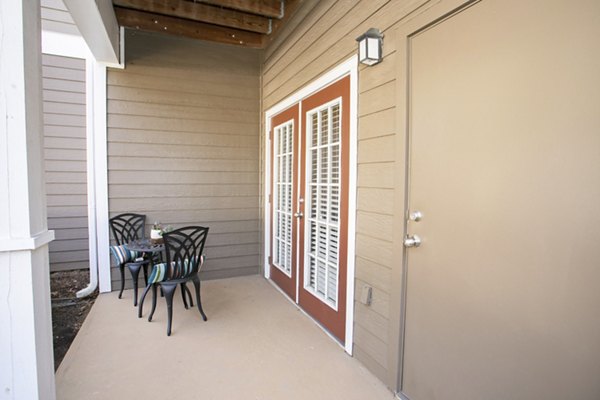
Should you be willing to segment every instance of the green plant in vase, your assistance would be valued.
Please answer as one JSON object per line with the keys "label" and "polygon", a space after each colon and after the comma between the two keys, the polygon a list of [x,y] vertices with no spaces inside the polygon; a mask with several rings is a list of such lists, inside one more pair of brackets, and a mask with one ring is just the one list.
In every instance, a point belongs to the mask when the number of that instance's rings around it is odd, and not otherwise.
{"label": "green plant in vase", "polygon": [[150,238],[154,240],[162,239],[163,230],[162,225],[157,220],[153,225],[151,230],[150,233]]}

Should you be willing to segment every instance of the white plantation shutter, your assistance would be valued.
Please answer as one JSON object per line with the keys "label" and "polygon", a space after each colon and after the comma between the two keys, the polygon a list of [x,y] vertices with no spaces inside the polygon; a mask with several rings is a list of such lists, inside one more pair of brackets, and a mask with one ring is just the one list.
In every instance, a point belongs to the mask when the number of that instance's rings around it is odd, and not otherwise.
{"label": "white plantation shutter", "polygon": [[309,113],[307,131],[307,159],[308,163],[307,186],[309,192],[307,197],[306,212],[307,251],[306,256],[305,288],[328,305],[337,308],[338,287],[339,275],[339,229],[340,205],[341,133],[340,101],[338,100]]}
{"label": "white plantation shutter", "polygon": [[273,241],[273,264],[278,268],[289,276],[291,276],[292,257],[292,209],[293,201],[292,196],[293,174],[293,145],[294,141],[293,134],[293,119],[279,126],[274,129],[274,181],[275,183],[273,205],[274,205],[274,230],[275,235]]}

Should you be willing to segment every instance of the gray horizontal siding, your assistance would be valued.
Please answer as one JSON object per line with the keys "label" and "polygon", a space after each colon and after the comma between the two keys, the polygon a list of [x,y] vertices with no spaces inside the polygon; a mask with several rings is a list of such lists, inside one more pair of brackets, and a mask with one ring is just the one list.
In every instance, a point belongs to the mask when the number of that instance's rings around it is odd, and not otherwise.
{"label": "gray horizontal siding", "polygon": [[[210,227],[206,250],[207,260],[201,276],[207,279],[256,274],[259,269],[260,236],[259,231],[259,122],[260,118],[259,89],[259,53],[254,51],[164,36],[128,31],[126,38],[126,69],[108,71],[108,136],[109,208],[111,216],[125,212],[135,212],[147,215],[146,233],[154,221],[175,227],[201,225]],[[114,267],[112,271],[113,288],[120,288],[120,272]],[[127,288],[132,285],[127,275]]]}
{"label": "gray horizontal siding", "polygon": [[56,32],[79,36],[80,33],[69,12],[62,0],[40,0],[41,14],[41,21],[43,30]]}
{"label": "gray horizontal siding", "polygon": [[49,229],[55,230],[56,240],[50,243],[49,252],[51,271],[85,268],[89,267],[89,257],[87,207],[86,141],[85,64],[85,60],[43,54],[43,79],[44,146],[47,210]]}

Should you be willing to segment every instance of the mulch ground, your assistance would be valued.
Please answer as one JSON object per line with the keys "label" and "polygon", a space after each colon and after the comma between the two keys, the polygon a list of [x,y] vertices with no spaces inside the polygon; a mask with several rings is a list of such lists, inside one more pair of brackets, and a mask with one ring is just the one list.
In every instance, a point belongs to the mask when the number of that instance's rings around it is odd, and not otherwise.
{"label": "mulch ground", "polygon": [[89,282],[89,269],[79,270],[52,272],[50,275],[53,331],[54,353],[54,360],[55,370],[57,369],[82,325],[98,294],[97,290],[89,296],[84,298],[78,299],[75,294],[80,290],[88,286]]}

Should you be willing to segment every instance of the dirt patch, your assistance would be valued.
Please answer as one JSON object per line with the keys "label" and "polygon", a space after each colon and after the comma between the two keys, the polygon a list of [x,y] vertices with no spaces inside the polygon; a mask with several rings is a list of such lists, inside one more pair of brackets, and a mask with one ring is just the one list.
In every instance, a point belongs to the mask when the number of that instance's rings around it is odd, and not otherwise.
{"label": "dirt patch", "polygon": [[52,272],[50,275],[53,333],[54,351],[54,360],[55,370],[57,369],[75,337],[82,325],[97,296],[97,290],[89,296],[84,298],[78,299],[75,294],[80,290],[86,287],[89,283],[89,269],[79,270]]}

